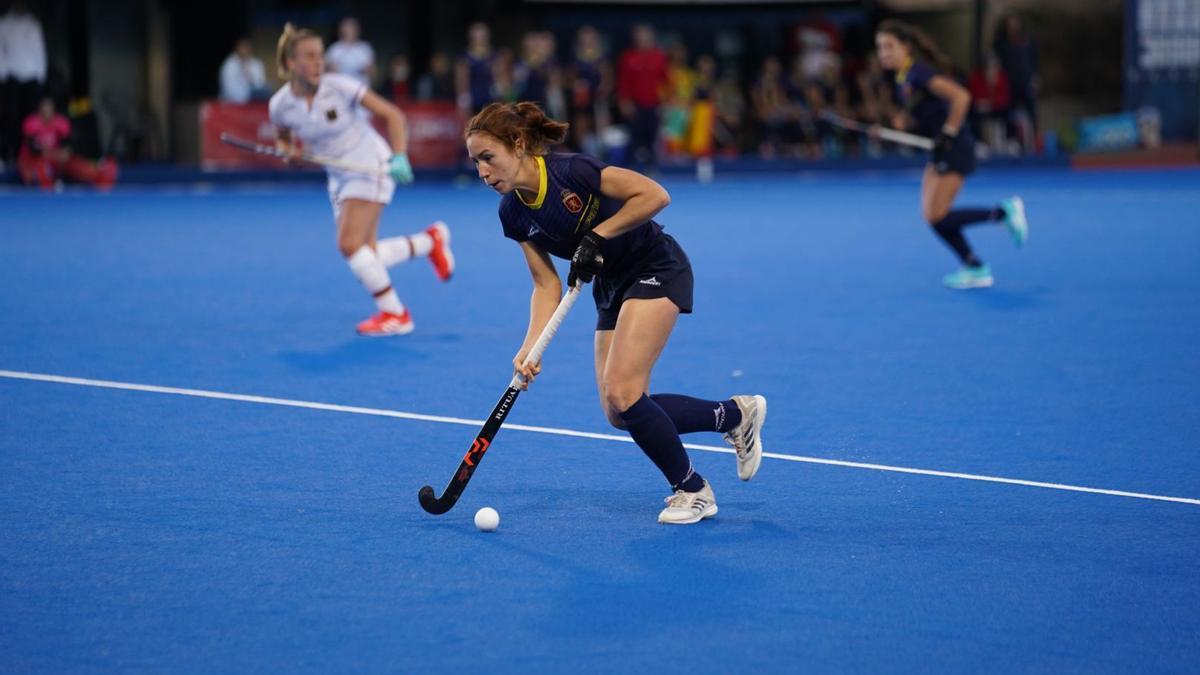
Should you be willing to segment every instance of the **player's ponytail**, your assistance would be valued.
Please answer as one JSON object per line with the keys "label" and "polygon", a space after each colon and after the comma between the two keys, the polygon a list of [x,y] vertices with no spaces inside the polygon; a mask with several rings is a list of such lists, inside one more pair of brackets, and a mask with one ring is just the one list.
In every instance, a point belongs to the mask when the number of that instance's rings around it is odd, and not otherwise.
{"label": "player's ponytail", "polygon": [[511,149],[515,148],[517,141],[521,141],[528,152],[535,155],[545,155],[551,146],[561,143],[566,137],[568,124],[558,122],[550,118],[535,102],[522,102],[511,104],[496,102],[486,106],[468,122],[464,137],[481,132],[490,134],[500,140]]}
{"label": "player's ponytail", "polygon": [[566,137],[568,124],[558,122],[550,118],[535,102],[520,102],[515,104],[515,113],[524,119],[527,132],[527,141],[535,154],[543,154],[548,147],[561,143]]}
{"label": "player's ponytail", "polygon": [[288,21],[285,25],[277,44],[277,73],[280,79],[286,80],[291,77],[290,71],[287,65],[287,59],[294,55],[295,46],[299,41],[310,38],[320,38],[315,32],[307,29],[298,29]]}
{"label": "player's ponytail", "polygon": [[928,35],[914,26],[894,19],[886,19],[878,25],[877,32],[891,35],[908,46],[914,58],[922,60],[941,72],[949,75],[953,70],[953,64],[949,57],[943,53]]}

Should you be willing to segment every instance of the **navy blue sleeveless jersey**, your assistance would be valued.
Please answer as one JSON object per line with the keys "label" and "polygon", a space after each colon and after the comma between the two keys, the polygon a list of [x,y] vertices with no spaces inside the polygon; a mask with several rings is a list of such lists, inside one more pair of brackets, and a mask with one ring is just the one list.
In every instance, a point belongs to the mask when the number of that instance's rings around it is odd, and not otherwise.
{"label": "navy blue sleeveless jersey", "polygon": [[[529,241],[553,256],[568,260],[572,257],[584,233],[613,215],[624,205],[622,201],[603,196],[600,191],[600,174],[605,164],[587,155],[566,153],[553,153],[539,158],[539,192],[532,202],[526,203],[515,190],[505,195],[500,202],[499,215],[505,236],[518,242]],[[616,280],[632,271],[642,256],[662,234],[662,227],[652,219],[620,235],[604,241],[601,251],[605,259],[600,277]]]}
{"label": "navy blue sleeveless jersey", "polygon": [[916,125],[916,133],[930,137],[935,136],[945,123],[949,110],[947,102],[929,90],[929,81],[939,73],[927,64],[919,61],[914,63],[906,70],[897,71],[895,85],[896,101],[909,113]]}
{"label": "navy blue sleeveless jersey", "polygon": [[[927,64],[915,61],[908,69],[897,73],[895,85],[897,100],[913,119],[916,126],[916,133],[933,138],[942,130],[949,113],[949,103],[929,90],[929,81],[939,73]],[[957,173],[966,177],[976,170],[974,138],[968,125],[963,125],[950,151],[943,156],[935,156],[933,165],[938,174]]]}

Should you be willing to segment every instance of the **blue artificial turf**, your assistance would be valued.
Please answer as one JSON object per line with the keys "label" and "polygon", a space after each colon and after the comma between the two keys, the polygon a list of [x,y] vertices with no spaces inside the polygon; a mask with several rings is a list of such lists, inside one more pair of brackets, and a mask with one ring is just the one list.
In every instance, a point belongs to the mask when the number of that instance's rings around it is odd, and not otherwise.
{"label": "blue artificial turf", "polygon": [[[1200,655],[1200,506],[768,459],[754,482],[738,482],[729,455],[694,451],[696,467],[713,482],[721,514],[697,527],[668,528],[654,522],[667,486],[635,445],[503,429],[460,504],[446,516],[430,517],[416,506],[417,487],[444,484],[476,432],[472,426],[0,378],[0,670],[55,672],[99,670],[487,672],[772,671],[1191,671]],[[688,251],[696,270],[696,314],[682,319],[654,375],[653,390],[715,398],[752,391],[771,400],[765,443],[771,452],[1200,498],[1200,171],[1081,172],[1048,170],[984,172],[970,180],[959,204],[987,206],[1014,192],[1024,195],[1033,228],[1027,249],[1015,251],[1001,227],[972,227],[966,234],[996,273],[996,288],[960,294],[939,287],[955,261],[919,220],[916,173],[725,177],[711,185],[668,179],[674,204],[659,218]],[[452,226],[459,273],[444,286],[419,259],[393,271],[393,282],[418,323],[412,336],[368,341],[352,330],[373,308],[336,253],[327,197],[313,186],[250,191],[119,190],[109,195],[5,193],[0,214],[0,369],[481,419],[504,389],[527,319],[529,280],[518,248],[499,233],[495,195],[478,187],[428,184],[400,192],[384,216],[383,235],[419,230],[438,217]],[[547,353],[543,375],[510,416],[511,423],[608,433],[593,387],[590,303],[582,299]],[[471,516],[487,504],[502,514],[498,533],[475,532]],[[714,433],[684,440],[719,446]]]}

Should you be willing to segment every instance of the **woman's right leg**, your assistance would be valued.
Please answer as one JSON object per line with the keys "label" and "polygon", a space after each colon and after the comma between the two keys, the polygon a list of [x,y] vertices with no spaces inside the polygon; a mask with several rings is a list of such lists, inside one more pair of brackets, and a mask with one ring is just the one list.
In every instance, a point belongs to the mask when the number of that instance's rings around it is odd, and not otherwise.
{"label": "woman's right leg", "polygon": [[352,271],[375,300],[379,313],[359,324],[358,329],[359,334],[377,336],[409,333],[413,330],[412,320],[393,288],[387,270],[370,244],[374,240],[383,204],[359,199],[345,199],[338,206],[338,246]]}
{"label": "woman's right leg", "polygon": [[[760,467],[762,452],[761,431],[766,414],[766,399],[758,395],[740,395],[721,401],[701,399],[680,394],[660,393],[647,396],[667,414],[679,435],[700,432],[714,432],[723,434],[725,439],[735,450],[739,478],[750,481]],[[595,333],[595,370],[601,405],[608,420],[614,427],[625,430],[627,426],[616,408],[610,404],[611,396],[604,376],[614,336],[614,330],[600,330]],[[649,372],[640,386],[643,391],[649,392]]]}

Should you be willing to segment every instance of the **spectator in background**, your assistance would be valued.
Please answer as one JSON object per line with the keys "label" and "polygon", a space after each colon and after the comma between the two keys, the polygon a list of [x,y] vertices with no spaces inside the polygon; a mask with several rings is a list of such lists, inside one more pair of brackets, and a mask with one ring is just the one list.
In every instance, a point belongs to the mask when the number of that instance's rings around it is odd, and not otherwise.
{"label": "spectator in background", "polygon": [[782,114],[783,119],[776,132],[776,137],[773,143],[775,152],[782,150],[784,155],[790,157],[819,157],[819,136],[808,101],[811,82],[805,70],[803,57],[796,57],[787,76],[782,78],[782,85],[786,101]]}
{"label": "spectator in background", "polygon": [[739,154],[745,149],[752,147],[754,141],[747,136],[752,132],[750,125],[746,123],[746,114],[747,104],[737,74],[736,68],[726,68],[716,83],[713,102],[715,107],[714,139],[723,153],[729,155]]}
{"label": "spectator in background", "polygon": [[763,62],[759,78],[751,88],[751,99],[753,103],[755,120],[759,128],[759,154],[764,158],[771,158],[787,141],[791,105],[784,86],[781,63],[777,57],[769,56]]}
{"label": "spectator in background", "polygon": [[686,136],[696,88],[697,72],[690,67],[687,46],[680,41],[676,41],[669,47],[669,62],[662,129],[664,144],[668,152],[673,153],[685,152],[687,143]]}
{"label": "spectator in background", "polygon": [[852,117],[849,92],[842,80],[840,59],[828,61],[822,74],[817,78],[809,80],[805,89],[808,116],[802,120],[810,134],[814,131],[818,145],[817,152],[823,156],[840,155],[849,139],[842,129],[835,126],[824,116],[831,113],[843,117]]}
{"label": "spectator in background", "polygon": [[345,74],[355,78],[370,88],[375,74],[375,57],[373,48],[369,43],[360,39],[361,32],[358,20],[353,17],[345,17],[340,21],[338,31],[339,39],[328,47],[325,53],[325,61],[330,72]]}
{"label": "spectator in background", "polygon": [[1027,152],[1031,151],[1035,143],[1037,128],[1036,95],[1040,85],[1037,73],[1037,55],[1034,43],[1025,31],[1020,16],[1011,15],[1005,21],[1000,35],[995,44],[995,51],[1001,65],[1009,80],[1013,120]]}
{"label": "spectator in background", "polygon": [[477,21],[468,28],[468,42],[466,54],[459,62],[456,71],[456,96],[458,105],[465,115],[473,115],[496,98],[495,83],[495,59],[490,40],[490,30],[486,24]]}
{"label": "spectator in background", "polygon": [[632,145],[635,159],[639,164],[653,166],[656,162],[656,149],[662,88],[667,84],[668,64],[666,54],[656,46],[654,29],[645,24],[639,24],[632,29],[633,45],[621,55],[618,68],[617,83],[617,92],[620,109],[625,119],[631,126]]}
{"label": "spectator in background", "polygon": [[25,116],[35,110],[42,95],[47,73],[47,60],[44,38],[40,22],[28,9],[27,4],[22,0],[16,0],[10,4],[9,11],[0,18],[0,70],[4,76],[0,98],[0,159],[10,161],[15,157],[21,142],[21,127]]}
{"label": "spectator in background", "polygon": [[252,44],[247,37],[237,39],[234,50],[224,61],[220,70],[220,99],[227,103],[244,104],[254,100],[267,100],[270,96],[270,91],[266,88],[265,69],[262,61],[254,56]]}
{"label": "spectator in background", "polygon": [[986,57],[984,67],[974,69],[970,77],[968,87],[972,97],[971,123],[977,138],[983,139],[993,150],[1001,150],[1004,146],[1005,129],[1011,101],[1010,89],[1007,76],[1001,67],[999,60],[993,53]]}
{"label": "spectator in background", "polygon": [[569,101],[571,142],[575,149],[593,156],[602,156],[597,134],[609,125],[608,97],[611,91],[612,67],[606,59],[598,32],[592,26],[583,26],[578,30],[574,47],[574,58],[566,76],[566,83],[570,90]]}
{"label": "spectator in background", "polygon": [[513,103],[519,99],[519,92],[515,77],[515,61],[512,51],[507,48],[498,49],[491,61],[491,92],[489,100]]}
{"label": "spectator in background", "polygon": [[831,64],[835,64],[840,68],[841,60],[837,52],[836,33],[831,33],[832,26],[823,27],[810,25],[805,25],[799,29],[800,65],[804,78],[808,81],[821,79]]}
{"label": "spectator in background", "polygon": [[547,112],[557,121],[567,121],[569,113],[565,91],[564,75],[557,59],[557,46],[556,39],[553,33],[549,31],[540,32],[540,48],[544,55],[548,65],[547,80]]}
{"label": "spectator in background", "polygon": [[[854,85],[858,93],[857,119],[869,125],[873,124],[883,126],[889,125],[895,113],[892,101],[892,85],[881,66],[877,55],[872,52],[865,59],[864,66],[857,74]],[[875,137],[869,135],[858,140],[865,145],[866,155],[877,157],[883,155],[883,144]]]}
{"label": "spectator in background", "polygon": [[531,32],[524,35],[521,47],[521,58],[514,68],[513,74],[518,99],[536,103],[546,111],[547,106],[551,72],[555,65],[544,34],[540,32]]}
{"label": "spectator in background", "polygon": [[712,56],[704,55],[697,60],[691,106],[688,115],[688,124],[685,140],[685,150],[698,160],[697,165],[698,176],[702,182],[706,182],[712,179],[713,171],[712,158],[715,148],[714,136],[716,113],[714,101],[716,85],[716,63]]}
{"label": "spectator in background", "polygon": [[857,118],[869,124],[875,124],[884,125],[889,124],[892,117],[891,90],[893,85],[889,82],[876,54],[872,53],[866,57],[864,68],[857,75],[855,83],[860,101]]}
{"label": "spectator in background", "polygon": [[428,70],[418,81],[417,88],[417,99],[423,101],[446,101],[453,102],[455,98],[455,85],[453,76],[451,72],[450,61],[445,53],[440,51],[434,53],[431,57]]}
{"label": "spectator in background", "polygon": [[410,65],[406,55],[396,55],[390,61],[389,73],[391,96],[394,103],[398,104],[407,103],[411,98],[410,81]]}
{"label": "spectator in background", "polygon": [[111,187],[116,179],[118,165],[110,158],[96,163],[72,153],[67,145],[71,130],[70,123],[66,117],[56,112],[53,100],[46,96],[40,103],[37,111],[29,115],[22,124],[24,140],[19,154],[18,165],[23,181],[27,184],[36,184],[45,189],[51,189],[63,178],[92,184],[104,188]]}

